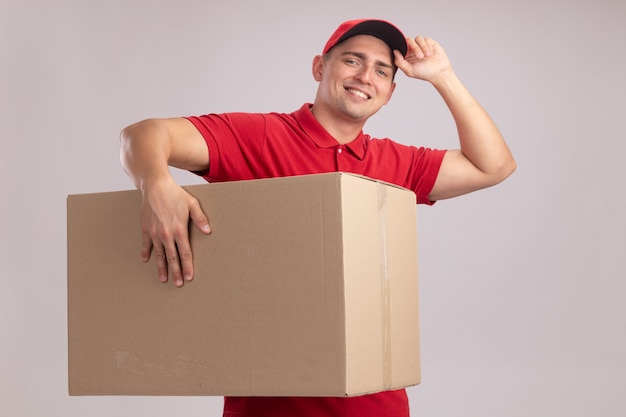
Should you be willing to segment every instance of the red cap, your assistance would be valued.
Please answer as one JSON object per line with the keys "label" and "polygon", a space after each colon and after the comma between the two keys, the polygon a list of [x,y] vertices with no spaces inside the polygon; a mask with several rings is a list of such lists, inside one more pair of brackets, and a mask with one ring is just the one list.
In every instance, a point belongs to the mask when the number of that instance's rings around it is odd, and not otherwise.
{"label": "red cap", "polygon": [[359,19],[347,21],[341,24],[332,35],[327,42],[323,50],[324,54],[338,44],[353,36],[360,35],[368,35],[376,37],[382,40],[393,50],[398,50],[405,57],[408,49],[405,36],[395,25],[383,20]]}

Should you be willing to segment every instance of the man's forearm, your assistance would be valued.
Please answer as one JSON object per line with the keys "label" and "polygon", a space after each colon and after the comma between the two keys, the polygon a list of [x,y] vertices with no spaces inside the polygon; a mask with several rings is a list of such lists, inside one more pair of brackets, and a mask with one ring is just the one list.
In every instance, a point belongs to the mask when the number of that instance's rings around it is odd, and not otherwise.
{"label": "man's forearm", "polygon": [[446,103],[455,121],[459,137],[461,151],[470,162],[479,170],[486,175],[492,178],[493,183],[499,182],[508,176],[515,168],[515,161],[501,133],[491,118],[458,78],[451,68],[435,79],[431,81]]}

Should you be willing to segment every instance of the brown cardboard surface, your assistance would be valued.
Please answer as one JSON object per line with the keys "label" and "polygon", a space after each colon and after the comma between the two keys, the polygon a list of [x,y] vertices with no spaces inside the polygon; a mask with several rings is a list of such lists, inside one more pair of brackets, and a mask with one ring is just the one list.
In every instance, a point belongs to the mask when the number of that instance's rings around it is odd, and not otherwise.
{"label": "brown cardboard surface", "polygon": [[415,195],[409,191],[351,174],[331,173],[316,175],[200,185],[185,188],[198,199],[210,219],[213,232],[207,237],[190,227],[190,237],[194,253],[195,279],[181,288],[158,282],[155,263],[141,263],[140,193],[136,190],[68,196],[68,315],[69,395],[166,395],[337,396],[356,395],[419,384],[420,378]]}

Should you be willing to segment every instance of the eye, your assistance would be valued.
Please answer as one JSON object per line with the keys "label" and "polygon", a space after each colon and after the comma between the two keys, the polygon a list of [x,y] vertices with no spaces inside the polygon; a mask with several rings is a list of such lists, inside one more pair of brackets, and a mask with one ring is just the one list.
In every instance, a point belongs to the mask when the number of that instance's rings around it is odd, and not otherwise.
{"label": "eye", "polygon": [[388,75],[387,71],[383,69],[377,69],[376,71],[381,77],[385,77],[385,79]]}

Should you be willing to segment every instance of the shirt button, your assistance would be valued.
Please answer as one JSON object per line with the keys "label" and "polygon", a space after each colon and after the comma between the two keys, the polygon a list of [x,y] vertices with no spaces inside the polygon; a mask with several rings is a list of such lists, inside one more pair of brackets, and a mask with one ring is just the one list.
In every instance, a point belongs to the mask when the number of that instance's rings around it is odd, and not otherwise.
{"label": "shirt button", "polygon": [[338,152],[340,155],[343,151],[343,149],[342,148],[338,148]]}

